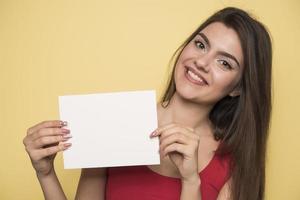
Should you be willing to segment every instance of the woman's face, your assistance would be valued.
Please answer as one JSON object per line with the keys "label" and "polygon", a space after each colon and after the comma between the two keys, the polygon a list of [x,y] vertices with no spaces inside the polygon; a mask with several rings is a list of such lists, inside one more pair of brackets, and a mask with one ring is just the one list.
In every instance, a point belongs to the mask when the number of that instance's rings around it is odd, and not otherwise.
{"label": "woman's face", "polygon": [[177,94],[183,98],[198,103],[203,103],[211,105],[214,104],[224,97],[228,95],[234,96],[238,95],[239,89],[236,87],[241,77],[243,69],[243,56],[242,49],[238,35],[233,29],[227,27],[222,23],[216,22],[209,25],[200,32],[183,50],[175,66],[175,81]]}

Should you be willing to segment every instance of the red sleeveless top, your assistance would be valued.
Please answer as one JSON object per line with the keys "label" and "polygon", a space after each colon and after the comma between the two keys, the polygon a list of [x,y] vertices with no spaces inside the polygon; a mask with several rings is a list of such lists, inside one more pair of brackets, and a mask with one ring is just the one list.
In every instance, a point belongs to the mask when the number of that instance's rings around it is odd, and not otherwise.
{"label": "red sleeveless top", "polygon": [[[179,200],[181,191],[181,182],[180,178],[174,178],[161,175],[153,171],[146,166],[130,166],[128,167],[120,167],[108,168],[106,191],[106,200]],[[202,200],[215,200],[217,197],[219,192],[229,177],[230,168],[229,157],[222,157],[215,154],[209,163],[199,174],[201,180],[200,191],[201,189]]]}

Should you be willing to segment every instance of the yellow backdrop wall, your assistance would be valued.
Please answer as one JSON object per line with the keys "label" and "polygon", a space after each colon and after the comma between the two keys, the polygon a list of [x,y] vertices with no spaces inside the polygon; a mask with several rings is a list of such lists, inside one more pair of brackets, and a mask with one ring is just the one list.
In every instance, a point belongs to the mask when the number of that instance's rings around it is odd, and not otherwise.
{"label": "yellow backdrop wall", "polygon": [[[213,0],[209,1],[199,0],[122,0],[118,1],[90,0],[81,1],[75,0],[60,0],[44,1],[36,0],[18,1],[14,0],[8,1],[0,0],[0,135],[1,160],[0,171],[0,199],[24,200],[28,199],[42,199],[42,193],[21,140],[26,135],[26,129],[39,121],[58,118],[58,95],[100,92],[148,89],[156,89],[160,95],[166,80],[168,69],[167,64],[172,54],[185,38],[207,17],[215,11],[226,6],[236,6],[249,11],[266,25],[272,34],[274,49],[274,68],[273,75],[274,107],[268,148],[267,165],[266,200],[300,199],[300,144],[299,120],[300,110],[300,91],[299,87],[300,61],[299,47],[300,41],[300,1],[296,0],[281,1],[277,0],[235,0]],[[68,197],[73,200],[79,176],[79,170],[63,170],[61,153],[56,160],[56,169]]]}

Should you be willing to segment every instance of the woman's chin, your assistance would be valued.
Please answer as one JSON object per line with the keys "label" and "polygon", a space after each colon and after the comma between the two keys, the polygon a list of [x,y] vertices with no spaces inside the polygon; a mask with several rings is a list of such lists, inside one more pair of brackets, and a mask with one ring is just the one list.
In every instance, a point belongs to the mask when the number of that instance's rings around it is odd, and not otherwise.
{"label": "woman's chin", "polygon": [[204,94],[196,93],[195,90],[191,90],[179,88],[176,91],[175,95],[179,96],[177,97],[187,102],[199,104],[211,105],[216,103],[215,102],[213,99],[207,99],[207,98]]}
{"label": "woman's chin", "polygon": [[187,101],[194,101],[192,102],[198,101],[196,100],[200,98],[195,94],[195,91],[190,91],[186,89],[183,90],[179,89],[176,92],[176,94],[178,97]]}

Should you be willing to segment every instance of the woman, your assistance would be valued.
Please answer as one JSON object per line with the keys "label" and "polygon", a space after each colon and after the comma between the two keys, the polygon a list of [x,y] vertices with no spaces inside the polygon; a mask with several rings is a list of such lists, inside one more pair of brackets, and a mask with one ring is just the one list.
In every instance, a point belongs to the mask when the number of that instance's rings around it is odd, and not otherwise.
{"label": "woman", "polygon": [[[160,143],[161,166],[151,166],[122,167],[105,169],[83,169],[81,175],[77,190],[76,199],[172,199],[191,200],[196,199],[209,200],[213,199],[254,200],[260,200],[264,198],[265,173],[265,156],[271,109],[271,75],[272,55],[271,42],[268,33],[262,24],[251,17],[243,10],[229,7],[217,12],[209,18],[186,40],[176,52],[175,65],[166,91],[160,103],[157,107],[159,128],[152,133],[150,137],[159,137]],[[60,121],[47,121],[36,125],[29,129],[27,135],[24,139],[24,144],[35,169],[46,199],[66,199],[55,173],[53,162],[56,153],[69,148],[71,144],[65,143],[69,137],[69,131],[63,128],[65,124]]]}

